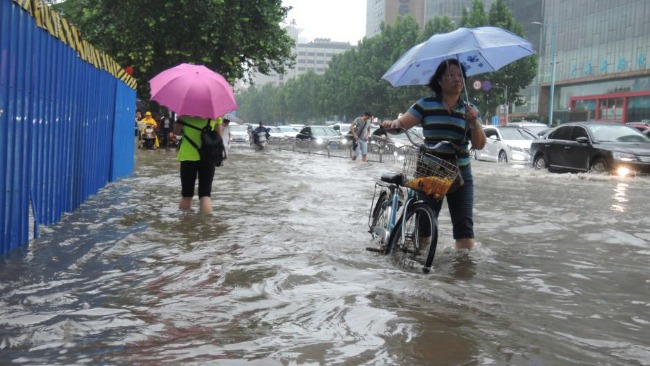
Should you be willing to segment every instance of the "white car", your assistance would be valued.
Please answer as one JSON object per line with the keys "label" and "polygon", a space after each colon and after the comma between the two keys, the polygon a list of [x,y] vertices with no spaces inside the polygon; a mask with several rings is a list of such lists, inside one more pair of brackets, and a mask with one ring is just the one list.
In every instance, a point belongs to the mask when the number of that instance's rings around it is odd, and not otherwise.
{"label": "white car", "polygon": [[293,127],[289,126],[278,126],[279,129],[283,134],[285,138],[289,138],[294,139],[299,132],[299,130]]}
{"label": "white car", "polygon": [[269,126],[271,127],[267,127],[269,131],[270,139],[273,140],[281,140],[285,138],[285,136],[284,134],[279,127],[275,126]]}
{"label": "white car", "polygon": [[487,139],[485,147],[481,150],[476,150],[472,149],[471,152],[475,159],[480,160],[499,162],[530,162],[530,148],[532,141],[538,137],[525,128],[521,128],[513,126],[483,126]]}
{"label": "white car", "polygon": [[549,129],[548,125],[542,123],[534,122],[523,121],[521,122],[515,122],[509,123],[505,126],[512,126],[516,127],[525,128],[532,132],[533,134],[537,135],[541,132]]}
{"label": "white car", "polygon": [[237,124],[235,125],[231,123],[230,126],[231,139],[231,143],[250,143],[250,137],[247,125],[243,124]]}

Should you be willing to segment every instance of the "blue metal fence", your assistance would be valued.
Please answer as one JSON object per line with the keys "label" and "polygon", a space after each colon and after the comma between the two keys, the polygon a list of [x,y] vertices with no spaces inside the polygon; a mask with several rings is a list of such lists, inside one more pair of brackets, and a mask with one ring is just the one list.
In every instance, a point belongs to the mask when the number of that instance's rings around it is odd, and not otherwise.
{"label": "blue metal fence", "polygon": [[39,225],[49,225],[59,221],[63,213],[72,211],[109,182],[132,174],[134,163],[133,123],[136,95],[132,83],[128,86],[122,79],[131,80],[130,76],[121,79],[113,75],[117,69],[107,58],[91,49],[83,49],[84,54],[98,57],[91,61],[78,49],[71,47],[42,26],[31,10],[40,0],[21,1],[0,0],[0,173],[0,225],[0,256],[29,242],[30,219],[34,226],[34,236],[38,237]]}

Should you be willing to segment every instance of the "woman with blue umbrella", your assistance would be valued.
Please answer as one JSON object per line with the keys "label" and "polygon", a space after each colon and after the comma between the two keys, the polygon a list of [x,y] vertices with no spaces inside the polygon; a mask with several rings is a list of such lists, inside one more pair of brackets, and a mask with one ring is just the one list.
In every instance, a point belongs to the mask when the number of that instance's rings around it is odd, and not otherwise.
{"label": "woman with blue umbrella", "polygon": [[[424,97],[413,104],[408,111],[396,120],[383,122],[382,127],[388,129],[408,129],[417,125],[422,126],[426,145],[432,146],[441,141],[451,141],[460,148],[460,153],[447,146],[441,147],[450,151],[442,151],[451,155],[456,155],[454,163],[459,167],[464,184],[446,195],[449,210],[453,226],[453,235],[457,249],[472,249],[474,245],[473,214],[474,194],[473,180],[470,162],[469,143],[476,149],[481,150],[486,142],[486,136],[481,125],[481,121],[477,108],[467,103],[461,98],[465,83],[465,68],[457,59],[449,59],[440,63],[433,75],[429,80],[428,86],[433,92],[432,96]],[[421,198],[428,202],[433,209],[437,216],[442,208],[442,200],[435,200],[423,194],[419,194]],[[421,236],[427,236],[427,228],[421,228]],[[426,243],[430,238],[423,237]]]}

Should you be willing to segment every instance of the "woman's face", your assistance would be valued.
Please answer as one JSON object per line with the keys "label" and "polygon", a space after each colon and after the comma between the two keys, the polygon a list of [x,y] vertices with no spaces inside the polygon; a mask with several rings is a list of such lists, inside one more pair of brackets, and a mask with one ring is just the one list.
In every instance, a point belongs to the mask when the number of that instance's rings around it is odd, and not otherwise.
{"label": "woman's face", "polygon": [[463,88],[463,83],[461,69],[457,65],[451,64],[443,74],[440,83],[443,94],[458,94],[462,92]]}

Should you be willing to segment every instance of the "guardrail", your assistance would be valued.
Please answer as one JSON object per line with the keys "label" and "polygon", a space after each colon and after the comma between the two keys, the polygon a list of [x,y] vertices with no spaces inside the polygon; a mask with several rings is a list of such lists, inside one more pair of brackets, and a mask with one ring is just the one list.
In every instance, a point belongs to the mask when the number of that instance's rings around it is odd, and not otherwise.
{"label": "guardrail", "polygon": [[[352,144],[339,142],[321,143],[313,141],[301,141],[291,138],[278,139],[272,138],[267,141],[267,147],[274,150],[287,151],[331,158],[351,158],[353,153]],[[404,150],[383,144],[383,139],[373,136],[370,141],[367,157],[368,161],[377,162],[393,162],[400,161]],[[230,147],[237,148],[252,148],[252,144],[248,143],[233,143]]]}

